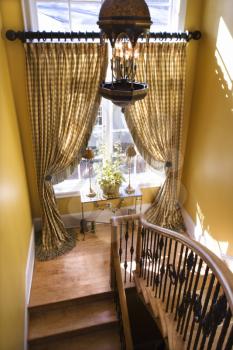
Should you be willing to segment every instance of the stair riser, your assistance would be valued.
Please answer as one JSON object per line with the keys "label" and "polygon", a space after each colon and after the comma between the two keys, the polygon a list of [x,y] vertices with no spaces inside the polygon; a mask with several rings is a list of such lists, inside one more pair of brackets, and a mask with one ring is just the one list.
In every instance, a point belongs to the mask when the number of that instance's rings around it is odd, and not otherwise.
{"label": "stair riser", "polygon": [[48,342],[52,342],[56,340],[66,339],[72,337],[80,335],[85,335],[86,333],[87,337],[91,333],[103,330],[116,329],[114,330],[118,331],[118,322],[116,321],[114,322],[109,322],[104,324],[100,324],[83,329],[74,330],[61,333],[55,334],[41,338],[38,338],[31,340],[28,342],[29,346],[29,350],[33,349],[33,345],[39,345],[44,344]]}
{"label": "stair riser", "polygon": [[113,295],[114,295],[112,291],[109,291],[109,292],[98,294],[91,295],[84,297],[76,299],[66,300],[61,302],[48,304],[32,307],[28,307],[29,317],[32,317],[38,313],[50,311],[50,310],[61,309],[66,308],[72,306],[77,306],[84,303],[94,302],[96,301],[113,299]]}

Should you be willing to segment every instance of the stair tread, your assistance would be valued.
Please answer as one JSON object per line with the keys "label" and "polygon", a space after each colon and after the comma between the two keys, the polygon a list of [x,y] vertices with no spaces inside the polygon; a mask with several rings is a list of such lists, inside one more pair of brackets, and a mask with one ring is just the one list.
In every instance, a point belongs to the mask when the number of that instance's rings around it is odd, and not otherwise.
{"label": "stair tread", "polygon": [[119,335],[116,327],[111,329],[100,330],[86,334],[64,338],[65,339],[55,339],[51,341],[46,342],[42,344],[34,344],[30,346],[30,350],[78,350],[121,350]]}
{"label": "stair tread", "polygon": [[51,309],[35,312],[30,316],[29,341],[42,338],[73,331],[78,331],[111,323],[117,322],[117,320],[114,303],[112,299],[104,299],[95,301],[72,305]]}

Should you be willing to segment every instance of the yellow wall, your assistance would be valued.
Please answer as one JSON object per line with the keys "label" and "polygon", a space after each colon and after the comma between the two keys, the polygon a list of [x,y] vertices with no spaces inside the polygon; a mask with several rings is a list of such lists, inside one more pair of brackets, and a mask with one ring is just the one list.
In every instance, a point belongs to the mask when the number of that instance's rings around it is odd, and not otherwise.
{"label": "yellow wall", "polygon": [[[183,182],[187,197],[185,204],[186,209],[192,217],[195,223],[199,225],[205,235],[213,237],[223,248],[224,253],[233,255],[233,90],[231,85],[233,77],[233,21],[232,0],[205,0],[203,4],[203,19],[202,26],[203,36],[199,47],[194,94],[192,105],[191,116],[183,178]],[[223,64],[218,64],[215,54],[222,56]],[[215,44],[220,37],[220,47]]]}
{"label": "yellow wall", "polygon": [[[4,43],[0,37],[0,209],[0,315],[0,349],[5,350],[23,350],[24,320],[25,294],[25,277],[26,263],[28,252],[29,240],[32,226],[27,186],[18,127],[9,76],[8,66]],[[1,12],[0,14],[0,31],[2,27]]]}

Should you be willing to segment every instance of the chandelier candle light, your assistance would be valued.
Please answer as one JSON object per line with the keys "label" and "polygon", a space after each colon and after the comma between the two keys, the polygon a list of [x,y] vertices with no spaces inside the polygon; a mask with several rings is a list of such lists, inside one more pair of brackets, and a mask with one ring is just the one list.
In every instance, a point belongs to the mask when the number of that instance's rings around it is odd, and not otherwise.
{"label": "chandelier candle light", "polygon": [[91,180],[91,164],[92,160],[94,157],[94,153],[92,149],[88,148],[87,148],[84,153],[83,158],[87,160],[88,164],[89,172],[89,193],[87,195],[88,197],[92,197],[91,198],[96,196],[96,194],[94,190],[92,189]]}
{"label": "chandelier candle light", "polygon": [[102,96],[110,100],[115,104],[123,108],[128,105],[142,99],[146,96],[148,88],[146,83],[142,82],[136,82],[135,79],[137,66],[138,52],[136,47],[139,36],[147,34],[152,23],[149,10],[145,0],[105,0],[102,5],[100,11],[98,24],[101,30],[110,41],[112,48],[111,70],[112,74],[112,82],[103,82],[100,88],[100,92]]}
{"label": "chandelier candle light", "polygon": [[132,159],[135,155],[136,157],[136,152],[133,145],[130,145],[126,150],[126,154],[128,161],[128,167],[129,179],[129,183],[126,189],[125,188],[126,193],[131,194],[135,192],[135,189],[132,187],[131,186],[130,180],[131,170],[131,157]]}

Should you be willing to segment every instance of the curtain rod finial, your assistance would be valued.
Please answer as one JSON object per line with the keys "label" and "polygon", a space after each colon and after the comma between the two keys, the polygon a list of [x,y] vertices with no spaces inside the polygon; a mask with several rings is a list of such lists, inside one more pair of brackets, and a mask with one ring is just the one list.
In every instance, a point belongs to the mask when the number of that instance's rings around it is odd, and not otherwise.
{"label": "curtain rod finial", "polygon": [[13,30],[7,30],[5,34],[6,38],[11,41],[13,41],[17,39],[17,33]]}

